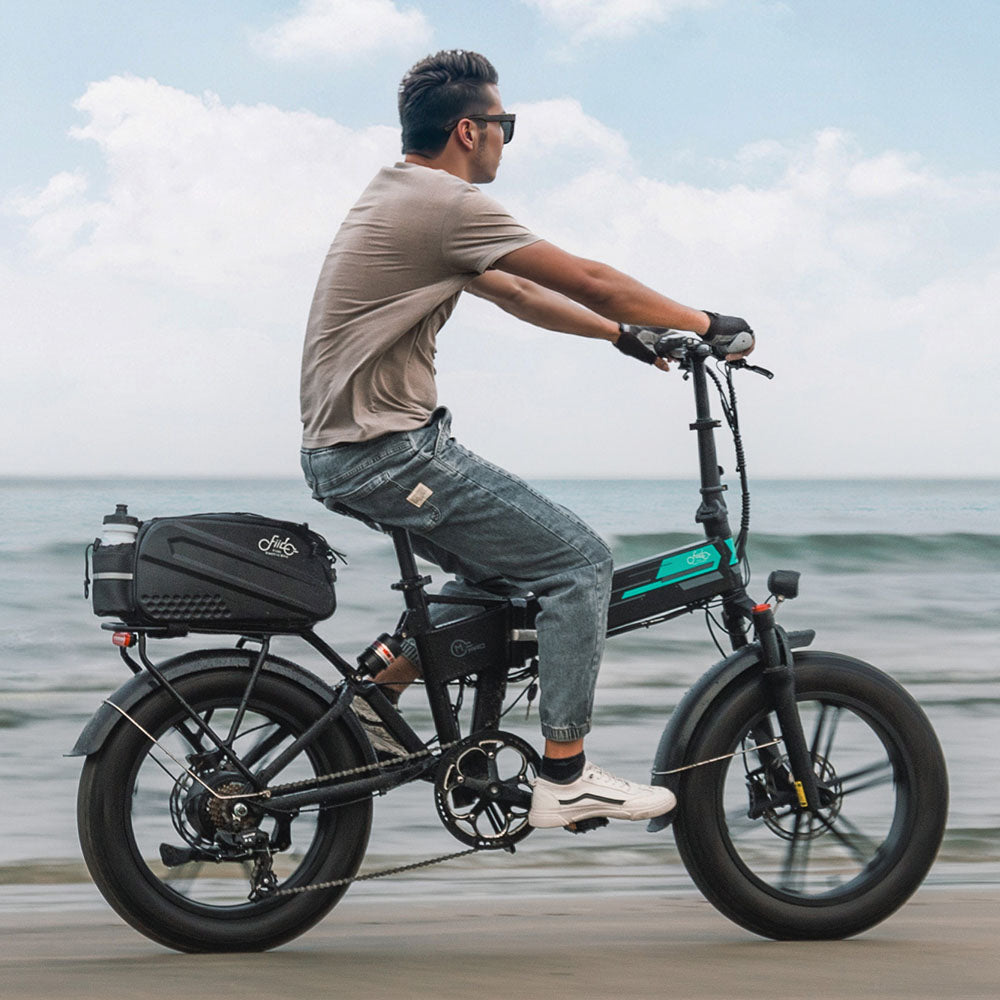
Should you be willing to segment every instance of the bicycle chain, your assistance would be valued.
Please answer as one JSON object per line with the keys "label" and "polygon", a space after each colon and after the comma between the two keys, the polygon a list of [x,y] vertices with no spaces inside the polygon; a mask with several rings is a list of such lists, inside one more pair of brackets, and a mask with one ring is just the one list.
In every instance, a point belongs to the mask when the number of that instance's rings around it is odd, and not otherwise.
{"label": "bicycle chain", "polygon": [[[315,884],[274,890],[266,892],[267,898],[295,895],[310,891],[319,891],[420,869],[480,852],[486,848],[475,846],[466,850],[439,856],[408,864]],[[747,749],[667,771],[653,771],[654,775],[669,775],[739,756],[745,756],[749,753],[776,745],[782,739],[778,739]],[[378,763],[311,780],[318,781],[365,771],[381,765]],[[430,749],[425,749],[394,760],[393,764],[431,753]],[[451,743],[441,748],[446,751],[457,744]],[[303,783],[297,782],[280,788],[291,788]]]}
{"label": "bicycle chain", "polygon": [[398,874],[430,866],[469,855],[484,850],[479,847],[473,847],[465,850],[395,867],[310,885],[280,889],[266,893],[266,898],[301,894],[305,892],[330,889],[354,883]]}
{"label": "bicycle chain", "polygon": [[[433,755],[435,751],[426,747],[420,750],[394,757],[387,761],[377,761],[373,763],[296,781],[267,788],[255,793],[247,793],[246,797],[261,797],[265,799],[301,788],[362,774],[377,770],[381,770],[414,760]],[[457,744],[453,741],[439,748],[442,753]]]}
{"label": "bicycle chain", "polygon": [[[432,755],[434,751],[428,747],[394,758],[389,762],[376,761],[372,763],[249,793],[220,794],[180,761],[126,711],[109,699],[105,699],[105,704],[114,709],[175,762],[188,777],[199,783],[217,801],[256,799],[266,799],[276,794],[315,784],[334,780],[385,768],[387,763],[391,766]],[[364,881],[418,869],[478,852],[482,848],[473,848],[396,867],[312,885],[274,890],[274,877],[271,871],[271,853],[267,852],[255,858],[252,878],[257,884],[252,890],[250,898],[270,898],[338,887],[358,881]],[[438,748],[443,752],[457,744],[453,742]]]}
{"label": "bicycle chain", "polygon": [[[264,891],[262,897],[269,898],[297,895],[305,892],[321,891],[351,884],[399,874],[427,867],[476,853],[484,848],[473,847],[468,849],[394,867],[309,885]],[[266,789],[267,795],[287,792],[306,785],[339,779],[383,768],[387,762],[392,766],[431,755],[433,751],[429,747],[399,757],[395,757],[389,762],[378,761],[374,763]],[[443,752],[458,744],[454,742],[440,747]]]}
{"label": "bicycle chain", "polygon": [[[204,787],[214,799],[221,800],[266,798],[297,789],[386,768],[386,764],[393,766],[431,755],[435,752],[428,747],[394,758],[387,762],[379,761],[327,774],[267,788],[257,792],[222,795],[182,763],[127,712],[107,698],[104,703],[117,711],[177,763],[186,774]],[[251,894],[252,899],[262,888],[261,897],[273,898],[277,896],[295,895],[310,891],[319,891],[420,869],[479,852],[486,848],[476,847],[395,867],[311,885],[281,889],[269,888],[273,875],[270,871],[270,853],[266,853],[267,863],[262,865],[259,858],[254,865],[254,879],[259,878],[262,884],[255,888]],[[653,771],[654,775],[666,776],[734,757],[744,755],[782,742],[780,737],[765,744],[667,771]],[[457,745],[458,741],[440,746],[439,751],[443,752]]]}

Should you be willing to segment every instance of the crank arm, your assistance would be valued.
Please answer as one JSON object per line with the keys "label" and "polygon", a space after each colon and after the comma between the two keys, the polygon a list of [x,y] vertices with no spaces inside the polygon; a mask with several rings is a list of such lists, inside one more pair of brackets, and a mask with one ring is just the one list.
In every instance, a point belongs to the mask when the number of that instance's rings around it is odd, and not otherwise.
{"label": "crank arm", "polygon": [[462,789],[482,798],[486,798],[509,805],[513,805],[530,808],[532,795],[530,791],[519,788],[512,788],[507,786],[502,782],[463,776],[461,782],[455,787],[455,791]]}

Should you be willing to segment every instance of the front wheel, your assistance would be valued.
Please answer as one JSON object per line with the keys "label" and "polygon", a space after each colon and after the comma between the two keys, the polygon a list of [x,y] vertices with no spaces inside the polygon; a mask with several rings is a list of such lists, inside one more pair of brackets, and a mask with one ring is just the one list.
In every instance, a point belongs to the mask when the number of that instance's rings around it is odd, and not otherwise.
{"label": "front wheel", "polygon": [[675,834],[686,868],[707,899],[732,920],[756,933],[776,939],[838,939],[862,932],[894,912],[920,886],[936,855],[946,823],[948,790],[945,762],[936,735],[922,710],[900,685],[870,665],[837,654],[809,652],[795,655],[796,698],[820,791],[820,806],[812,812],[798,806],[783,743],[763,746],[781,736],[765,683],[757,676],[723,694],[695,735],[688,758],[694,762],[736,753],[727,760],[688,771],[681,782]]}
{"label": "front wheel", "polygon": [[[159,689],[129,712],[156,742],[123,718],[101,748],[84,763],[78,798],[78,824],[83,852],[95,883],[115,910],[138,930],[162,944],[183,951],[253,951],[274,947],[311,927],[342,897],[346,885],[288,895],[281,892],[348,878],[356,873],[367,845],[372,809],[370,798],[340,807],[318,807],[280,814],[250,799],[240,802],[220,796],[243,794],[249,787],[166,692]],[[247,697],[248,669],[212,669],[182,678],[175,687],[207,726],[232,749],[252,773],[274,761],[327,707],[319,698],[282,676],[263,671]],[[342,722],[329,726],[306,750],[293,757],[273,779],[276,784],[310,779],[363,764],[365,755]],[[259,853],[241,859],[233,846],[250,837],[262,844],[272,879],[270,893],[254,893]]]}

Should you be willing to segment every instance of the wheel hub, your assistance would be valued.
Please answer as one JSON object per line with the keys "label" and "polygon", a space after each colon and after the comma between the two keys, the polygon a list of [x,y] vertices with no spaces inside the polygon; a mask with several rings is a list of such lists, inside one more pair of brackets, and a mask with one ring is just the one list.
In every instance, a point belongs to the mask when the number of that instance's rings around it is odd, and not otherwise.
{"label": "wheel hub", "polygon": [[198,784],[193,787],[185,800],[183,810],[185,818],[201,839],[212,841],[217,832],[235,834],[254,828],[259,824],[263,813],[251,800],[220,798],[215,796],[237,796],[252,790],[242,777],[232,772],[219,771],[200,777],[208,787]]}
{"label": "wheel hub", "polygon": [[798,805],[791,784],[791,770],[787,756],[782,756],[772,764],[748,774],[748,786],[750,797],[749,816],[762,818],[765,824],[773,833],[786,840],[816,839],[822,836],[840,813],[842,802],[841,783],[833,766],[826,758],[813,753],[813,769],[820,795],[820,808],[813,813],[818,821],[803,825],[799,816],[803,811]]}

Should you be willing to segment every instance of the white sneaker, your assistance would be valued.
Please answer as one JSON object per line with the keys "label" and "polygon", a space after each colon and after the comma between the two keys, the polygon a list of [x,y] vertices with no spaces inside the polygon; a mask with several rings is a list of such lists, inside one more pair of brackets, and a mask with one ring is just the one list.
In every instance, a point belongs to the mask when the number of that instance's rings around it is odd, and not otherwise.
{"label": "white sneaker", "polygon": [[357,696],[352,702],[350,707],[360,722],[376,754],[382,757],[404,757],[408,753],[405,749],[388,730],[385,725],[368,703]]}
{"label": "white sneaker", "polygon": [[676,798],[669,789],[635,783],[615,776],[588,761],[580,778],[569,784],[559,784],[540,777],[535,779],[528,823],[535,828],[551,828],[568,826],[578,821],[596,817],[633,820],[647,819],[667,813],[676,806]]}

